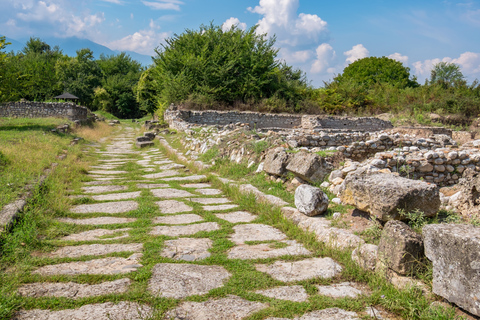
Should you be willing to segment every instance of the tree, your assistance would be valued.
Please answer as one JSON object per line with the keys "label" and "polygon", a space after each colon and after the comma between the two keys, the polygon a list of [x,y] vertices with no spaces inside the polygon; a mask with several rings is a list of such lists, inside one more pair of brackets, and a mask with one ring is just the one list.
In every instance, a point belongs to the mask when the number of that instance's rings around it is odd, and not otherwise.
{"label": "tree", "polygon": [[464,82],[464,76],[460,70],[460,66],[456,64],[452,63],[444,62],[440,62],[435,64],[433,69],[431,71],[430,83],[440,83],[445,85],[448,87]]}
{"label": "tree", "polygon": [[4,51],[5,47],[11,43],[6,42],[6,38],[3,36],[1,37],[0,38],[0,101],[4,101],[6,99],[7,95],[6,88],[7,88],[6,67],[5,69],[7,55]]}
{"label": "tree", "polygon": [[154,80],[152,74],[152,70],[151,68],[144,71],[141,76],[137,84],[134,89],[136,100],[139,104],[141,110],[149,114],[153,115],[157,108],[156,97],[155,98],[156,93]]}
{"label": "tree", "polygon": [[401,62],[385,57],[368,57],[366,58],[360,59],[352,63],[344,69],[343,73],[334,78],[333,82],[340,85],[347,84],[367,88],[377,84],[388,84],[401,88],[418,86],[418,84],[415,77],[411,78],[409,68],[403,66]]}

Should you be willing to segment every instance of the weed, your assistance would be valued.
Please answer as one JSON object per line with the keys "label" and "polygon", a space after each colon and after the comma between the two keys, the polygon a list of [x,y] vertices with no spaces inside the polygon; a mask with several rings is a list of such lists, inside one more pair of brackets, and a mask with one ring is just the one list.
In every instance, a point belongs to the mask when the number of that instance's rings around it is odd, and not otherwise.
{"label": "weed", "polygon": [[402,209],[397,210],[399,211],[400,217],[404,218],[408,220],[408,224],[412,229],[418,233],[421,233],[421,229],[428,223],[428,221],[424,213],[418,209],[413,210],[415,211],[406,212]]}
{"label": "weed", "polygon": [[372,224],[362,232],[360,234],[364,240],[368,243],[378,244],[380,240],[382,232],[382,227],[380,223],[375,219],[371,219]]}
{"label": "weed", "polygon": [[267,141],[259,141],[257,142],[252,142],[253,147],[253,151],[258,155],[259,155],[270,147],[272,145]]}

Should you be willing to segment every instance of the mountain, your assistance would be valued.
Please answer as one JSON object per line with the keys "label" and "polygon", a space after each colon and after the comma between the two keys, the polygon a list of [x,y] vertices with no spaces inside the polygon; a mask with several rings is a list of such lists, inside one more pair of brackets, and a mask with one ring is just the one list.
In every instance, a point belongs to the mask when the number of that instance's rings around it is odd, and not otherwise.
{"label": "mountain", "polygon": [[[112,50],[107,47],[86,39],[81,39],[76,37],[60,38],[51,37],[49,38],[42,38],[40,39],[48,44],[53,48],[55,46],[59,46],[63,53],[69,56],[76,56],[76,51],[83,48],[88,48],[93,51],[94,56],[97,60],[101,54],[108,55],[114,55],[123,52],[116,50]],[[21,39],[17,40],[9,38],[5,39],[12,44],[6,47],[6,52],[15,51],[13,52],[21,51],[29,39]],[[127,54],[133,59],[145,66],[152,64],[152,60],[151,56],[145,55],[130,51],[122,51]]]}

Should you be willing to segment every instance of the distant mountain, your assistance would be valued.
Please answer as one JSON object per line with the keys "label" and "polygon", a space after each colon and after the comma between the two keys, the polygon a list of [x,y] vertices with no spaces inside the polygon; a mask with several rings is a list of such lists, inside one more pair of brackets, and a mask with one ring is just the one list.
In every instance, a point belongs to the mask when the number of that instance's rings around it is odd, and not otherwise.
{"label": "distant mountain", "polygon": [[[121,53],[122,51],[112,50],[107,47],[86,39],[81,39],[76,37],[62,38],[56,38],[53,37],[49,38],[40,38],[52,47],[59,46],[63,53],[69,56],[76,56],[76,51],[83,48],[88,48],[93,51],[95,59],[98,59],[101,54],[108,55],[113,55]],[[6,38],[7,42],[11,42],[11,45],[7,46],[5,51],[8,52],[12,51],[17,52],[22,50],[29,38],[25,39],[15,40],[10,38]],[[152,64],[152,60],[151,56],[145,55],[130,51],[123,51],[127,54],[133,59],[145,66]]]}

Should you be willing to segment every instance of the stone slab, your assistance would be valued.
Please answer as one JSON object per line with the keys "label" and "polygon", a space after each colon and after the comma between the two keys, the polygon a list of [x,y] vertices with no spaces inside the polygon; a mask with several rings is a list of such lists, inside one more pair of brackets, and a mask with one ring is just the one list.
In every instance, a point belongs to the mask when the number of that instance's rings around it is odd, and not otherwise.
{"label": "stone slab", "polygon": [[328,286],[324,286],[318,285],[316,286],[318,290],[318,294],[335,298],[345,298],[343,297],[355,298],[362,294],[362,291],[354,287],[354,284],[349,282],[343,282],[345,283],[333,284]]}
{"label": "stone slab", "polygon": [[138,253],[127,258],[113,257],[83,261],[64,263],[44,266],[32,272],[34,274],[38,274],[46,276],[55,275],[69,275],[92,274],[97,274],[110,275],[128,273],[135,271],[142,266],[139,261],[142,255]]}
{"label": "stone slab", "polygon": [[123,213],[134,210],[138,209],[138,203],[134,201],[120,201],[118,202],[114,202],[91,204],[77,205],[72,208],[71,212],[76,213],[106,213],[110,214],[119,213]]}
{"label": "stone slab", "polygon": [[92,200],[93,199],[97,201],[102,201],[119,200],[132,199],[140,197],[141,192],[139,191],[135,191],[137,192],[118,193],[114,194],[109,194],[92,196]]}
{"label": "stone slab", "polygon": [[193,181],[202,180],[208,178],[204,175],[190,175],[192,176],[178,177],[162,179],[164,181]]}
{"label": "stone slab", "polygon": [[107,185],[103,186],[96,186],[86,187],[82,187],[82,190],[86,193],[100,193],[113,192],[127,190],[128,188],[127,186],[111,185]]}
{"label": "stone slab", "polygon": [[195,191],[203,195],[218,195],[222,194],[222,191],[217,189],[196,189]]}
{"label": "stone slab", "polygon": [[181,320],[241,320],[267,307],[269,305],[258,302],[249,301],[237,296],[229,296],[226,298],[215,300],[210,300],[203,302],[184,302],[175,309],[167,312],[168,319]]}
{"label": "stone slab", "polygon": [[255,293],[263,295],[272,298],[297,302],[302,302],[307,301],[308,295],[306,291],[303,286],[297,285],[292,286],[285,286],[273,288],[272,289],[260,290],[255,291]]}
{"label": "stone slab", "polygon": [[219,230],[220,228],[218,224],[214,222],[205,222],[207,223],[193,224],[195,225],[173,226],[161,226],[153,227],[152,231],[148,234],[155,235],[162,235],[174,237],[179,236],[196,234],[197,232],[204,231],[208,232],[210,231]]}
{"label": "stone slab", "polygon": [[127,218],[105,217],[98,217],[96,218],[80,219],[64,218],[60,218],[57,220],[64,223],[68,223],[82,225],[100,225],[121,224],[122,224],[134,222],[138,219],[132,218]]}
{"label": "stone slab", "polygon": [[138,187],[136,188],[146,189],[163,188],[167,188],[170,186],[167,184],[151,184],[141,183],[136,185]]}
{"label": "stone slab", "polygon": [[62,297],[74,299],[112,294],[118,294],[126,292],[132,281],[127,278],[92,285],[86,284],[80,284],[72,282],[62,283],[64,282],[54,283],[45,282],[39,283],[33,283],[22,285],[18,290],[19,295],[26,297]]}
{"label": "stone slab", "polygon": [[105,175],[116,175],[127,174],[127,171],[119,170],[92,170],[94,171],[89,171],[90,174]]}
{"label": "stone slab", "polygon": [[250,222],[256,219],[258,217],[246,211],[235,211],[237,212],[233,212],[224,214],[214,214],[219,218],[225,220],[231,223]]}
{"label": "stone slab", "polygon": [[[180,172],[179,172],[175,170],[167,170],[162,172],[150,174],[144,175],[141,177],[148,179],[156,179],[180,175]],[[161,179],[164,180],[166,179]]]}
{"label": "stone slab", "polygon": [[188,200],[190,201],[202,204],[223,204],[231,202],[229,199],[225,198],[192,198]]}
{"label": "stone slab", "polygon": [[103,255],[112,253],[117,252],[140,252],[143,247],[143,243],[133,243],[131,244],[93,244],[89,245],[69,246],[62,247],[53,252],[48,254],[47,256],[56,258],[58,257],[62,257],[76,258],[89,255]]}
{"label": "stone slab", "polygon": [[188,212],[193,210],[193,208],[189,206],[182,202],[174,200],[167,200],[163,201],[155,202],[159,207],[160,208],[160,212],[166,214],[170,214],[182,212]]}
{"label": "stone slab", "polygon": [[173,163],[169,163],[171,164],[166,164],[159,167],[160,170],[165,170],[178,169],[185,168],[185,165]]}
{"label": "stone slab", "polygon": [[153,163],[157,165],[160,165],[173,163],[173,161],[167,160],[162,160],[158,161],[154,161]]}
{"label": "stone slab", "polygon": [[230,204],[225,204],[223,205],[213,205],[203,206],[203,209],[206,211],[222,211],[227,210],[234,209],[238,208],[238,205]]}
{"label": "stone slab", "polygon": [[202,295],[207,293],[211,290],[223,286],[225,281],[232,275],[220,266],[212,266],[188,264],[177,264],[165,263],[155,265],[152,270],[152,274],[148,288],[155,296],[179,299],[194,295]]}
{"label": "stone slab", "polygon": [[203,188],[211,188],[212,186],[211,184],[207,183],[192,183],[190,184],[182,184],[181,186],[185,188],[196,188],[194,189]]}
{"label": "stone slab", "polygon": [[150,190],[152,194],[156,197],[163,198],[174,198],[189,197],[194,196],[194,195],[187,191],[177,189],[170,188],[166,189],[152,189]]}
{"label": "stone slab", "polygon": [[90,182],[85,182],[84,184],[89,186],[93,186],[106,185],[112,184],[112,181],[88,181]]}
{"label": "stone slab", "polygon": [[300,281],[315,278],[332,278],[341,273],[342,267],[332,259],[327,257],[328,258],[312,258],[304,260],[292,262],[277,261],[272,264],[255,264],[257,271],[264,272],[272,276],[274,279],[285,282],[296,281]]}
{"label": "stone slab", "polygon": [[[72,234],[68,236],[61,238],[61,240],[72,241],[95,241],[115,240],[128,237],[127,231],[131,230],[131,228],[125,228],[121,229],[116,229],[112,230],[104,229],[99,229],[91,230],[75,234]],[[116,234],[119,234],[113,237],[108,237]]]}
{"label": "stone slab", "polygon": [[305,246],[298,243],[294,240],[286,240],[279,243],[283,243],[288,246],[281,248],[275,248],[275,243],[265,243],[253,245],[240,245],[233,248],[228,251],[228,259],[240,259],[244,260],[253,259],[264,259],[278,257],[287,255],[291,256],[300,255],[309,255],[312,253],[303,247]]}
{"label": "stone slab", "polygon": [[276,240],[278,241],[287,239],[286,235],[277,229],[272,227],[268,225],[260,224],[241,224],[233,227],[234,233],[230,238],[230,240],[237,244],[243,244],[248,241],[263,241]]}
{"label": "stone slab", "polygon": [[212,240],[207,238],[180,238],[176,240],[168,240],[164,242],[165,247],[162,252],[161,256],[177,260],[190,261],[195,261],[202,260],[209,257],[212,254],[208,251],[212,246]]}
{"label": "stone slab", "polygon": [[183,214],[179,215],[165,216],[160,217],[156,217],[153,221],[153,223],[160,224],[178,225],[183,224],[188,224],[203,221],[203,219],[201,216],[194,214]]}
{"label": "stone slab", "polygon": [[264,320],[361,320],[356,313],[351,311],[347,311],[342,309],[336,308],[327,308],[329,309],[318,310],[311,312],[307,313],[300,317],[295,317],[294,319],[282,318],[277,318],[269,317]]}

